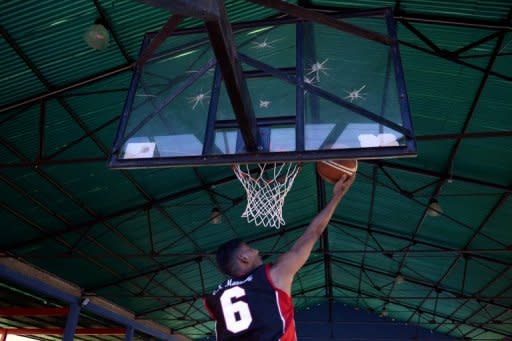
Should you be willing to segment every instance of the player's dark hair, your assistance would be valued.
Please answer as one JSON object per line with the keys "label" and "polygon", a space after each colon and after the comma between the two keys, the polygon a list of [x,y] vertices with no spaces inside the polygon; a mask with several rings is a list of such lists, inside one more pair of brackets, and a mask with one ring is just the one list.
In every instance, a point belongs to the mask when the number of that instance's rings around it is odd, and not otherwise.
{"label": "player's dark hair", "polygon": [[238,238],[229,241],[221,245],[217,251],[216,255],[216,259],[219,269],[224,273],[230,276],[234,276],[234,268],[236,264],[235,261],[235,255],[240,246],[244,243],[242,240]]}

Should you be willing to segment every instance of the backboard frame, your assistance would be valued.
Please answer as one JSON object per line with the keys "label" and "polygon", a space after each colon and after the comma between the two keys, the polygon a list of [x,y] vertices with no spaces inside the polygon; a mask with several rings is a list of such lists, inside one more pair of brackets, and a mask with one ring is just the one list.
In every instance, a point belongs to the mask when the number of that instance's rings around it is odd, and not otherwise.
{"label": "backboard frame", "polygon": [[[380,16],[386,21],[392,62],[399,98],[400,112],[402,124],[398,125],[323,89],[304,82],[304,21],[296,18],[270,19],[232,25],[234,31],[271,25],[296,24],[296,68],[278,69],[241,53],[237,54],[240,61],[256,69],[243,72],[244,79],[266,76],[274,77],[294,86],[296,90],[296,112],[294,116],[267,118],[255,118],[260,131],[271,125],[288,124],[295,126],[296,149],[294,151],[272,152],[265,150],[261,144],[258,151],[232,154],[211,154],[215,129],[224,128],[238,128],[237,120],[217,120],[217,112],[222,76],[219,64],[212,60],[201,69],[203,73],[215,67],[214,79],[212,86],[203,146],[202,155],[195,155],[175,157],[125,158],[119,157],[124,143],[129,137],[125,137],[127,124],[143,66],[137,67],[134,72],[116,136],[108,162],[110,168],[121,169],[212,165],[225,165],[237,163],[253,163],[291,161],[312,161],[328,159],[374,159],[416,156],[416,144],[396,33],[396,24],[390,8],[384,9],[353,11],[335,15],[335,19],[370,16]],[[406,139],[404,145],[383,147],[304,150],[304,94],[305,90],[329,101],[348,108],[358,114],[402,133]],[[184,35],[193,33],[206,32],[203,28],[177,30],[172,35]],[[147,33],[142,43],[141,54],[146,49],[155,33]],[[200,76],[199,72],[189,77],[188,82],[192,82]],[[151,61],[159,56],[154,56],[147,59]]]}

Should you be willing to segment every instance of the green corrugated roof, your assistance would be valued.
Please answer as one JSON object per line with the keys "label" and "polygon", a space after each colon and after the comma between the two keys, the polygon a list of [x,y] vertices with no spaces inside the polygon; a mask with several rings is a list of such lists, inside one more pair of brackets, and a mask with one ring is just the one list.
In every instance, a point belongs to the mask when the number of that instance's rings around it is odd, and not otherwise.
{"label": "green corrugated roof", "polygon": [[[211,334],[213,326],[202,307],[199,297],[223,279],[216,268],[212,254],[223,241],[237,236],[251,241],[273,260],[293,243],[318,210],[319,195],[313,164],[305,164],[286,201],[283,214],[287,224],[280,233],[248,224],[240,217],[245,207],[245,193],[229,167],[180,168],[115,171],[106,168],[106,160],[113,141],[132,75],[127,66],[137,58],[144,34],[160,30],[170,14],[134,1],[11,1],[0,2],[0,59],[0,176],[2,236],[1,248],[134,311],[195,339]],[[511,8],[510,1],[442,0],[362,1],[311,1],[297,2],[326,10],[354,8],[365,9],[391,7],[397,11],[399,42],[415,131],[418,136],[417,158],[361,162],[357,181],[337,210],[329,228],[332,277],[330,284],[335,299],[354,307],[379,313],[385,305],[390,318],[415,323],[428,328],[457,337],[497,340],[512,334],[509,321],[512,317],[511,233],[512,137],[512,37],[510,21],[505,22]],[[327,279],[322,251],[318,247],[294,283],[295,305],[300,310],[327,301],[325,287]],[[105,51],[90,50],[81,39],[85,30],[99,15],[102,10],[117,38]],[[247,1],[225,1],[230,22],[243,22],[268,18],[278,13]],[[452,52],[499,31],[503,31],[503,42],[488,78],[483,74],[498,40],[493,38],[460,54],[456,63]],[[44,99],[45,112],[43,156],[56,156],[53,160],[38,164],[41,102],[33,98]],[[445,214],[439,217],[423,215],[432,196],[436,196]],[[223,213],[223,223],[215,226],[209,222],[211,211],[216,205]],[[190,37],[180,36],[163,44],[167,47],[190,43]],[[445,53],[433,51],[429,43],[408,28],[410,24]],[[200,21],[187,19],[180,28],[199,26]],[[252,93],[261,92],[261,83],[251,82]],[[286,65],[286,55],[268,60]],[[73,89],[55,94],[51,91],[69,86]],[[228,107],[222,114],[231,119],[233,113]],[[104,76],[101,81],[88,82],[97,75]],[[394,283],[399,272],[405,282]],[[462,127],[471,114],[466,131]],[[326,186],[327,199],[332,187]]]}

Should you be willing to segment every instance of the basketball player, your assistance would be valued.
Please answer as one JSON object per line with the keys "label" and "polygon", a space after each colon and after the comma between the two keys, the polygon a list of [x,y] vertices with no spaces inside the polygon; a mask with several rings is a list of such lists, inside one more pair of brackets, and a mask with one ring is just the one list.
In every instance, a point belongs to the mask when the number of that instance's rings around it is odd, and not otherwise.
{"label": "basketball player", "polygon": [[217,262],[221,270],[231,278],[219,285],[218,288],[204,298],[204,302],[209,314],[216,322],[216,336],[218,341],[297,341],[295,330],[294,313],[291,296],[292,283],[295,275],[308,259],[314,245],[324,231],[338,204],[353,183],[355,176],[348,177],[344,175],[334,186],[332,199],[319,214],[315,217],[301,237],[297,240],[289,251],[281,255],[275,264],[263,264],[259,251],[255,249],[238,239],[231,240],[220,247],[217,253]]}

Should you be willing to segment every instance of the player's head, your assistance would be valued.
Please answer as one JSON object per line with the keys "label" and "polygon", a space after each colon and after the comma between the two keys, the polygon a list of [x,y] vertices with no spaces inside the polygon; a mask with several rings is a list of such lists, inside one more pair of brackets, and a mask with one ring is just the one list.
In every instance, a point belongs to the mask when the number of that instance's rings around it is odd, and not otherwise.
{"label": "player's head", "polygon": [[262,260],[257,249],[252,248],[240,239],[233,239],[220,246],[216,254],[216,260],[221,271],[229,276],[234,277],[242,276],[262,264]]}

